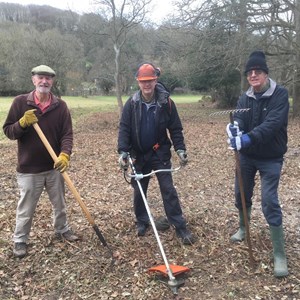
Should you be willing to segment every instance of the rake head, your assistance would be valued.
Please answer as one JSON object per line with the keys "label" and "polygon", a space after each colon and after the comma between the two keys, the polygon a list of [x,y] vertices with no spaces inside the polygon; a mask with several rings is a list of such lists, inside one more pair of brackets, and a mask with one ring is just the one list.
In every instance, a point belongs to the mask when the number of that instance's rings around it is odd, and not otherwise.
{"label": "rake head", "polygon": [[210,114],[209,117],[216,116],[225,115],[237,113],[246,112],[250,110],[250,108],[247,108],[243,109],[239,109],[227,110],[215,112]]}
{"label": "rake head", "polygon": [[[237,113],[241,113],[249,111],[252,108],[241,108],[237,109],[233,109],[217,111],[213,113],[212,112],[209,116],[209,118],[213,117],[226,116],[224,115],[228,116],[227,115],[233,116],[233,114]],[[211,121],[210,121],[211,123],[213,122]]]}

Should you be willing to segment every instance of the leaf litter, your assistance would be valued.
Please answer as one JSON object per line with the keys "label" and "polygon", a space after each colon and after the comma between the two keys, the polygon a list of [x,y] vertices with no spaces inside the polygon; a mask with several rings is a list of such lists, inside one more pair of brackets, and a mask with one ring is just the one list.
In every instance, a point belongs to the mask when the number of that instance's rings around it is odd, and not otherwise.
{"label": "leaf litter", "polygon": [[[169,263],[190,267],[191,271],[185,275],[185,285],[179,289],[178,295],[173,295],[169,287],[159,281],[158,277],[147,272],[150,267],[163,263],[153,231],[149,230],[145,237],[137,237],[132,206],[132,189],[125,180],[117,164],[118,155],[116,151],[118,130],[118,113],[103,112],[83,118],[74,128],[74,148],[68,173],[92,216],[113,251],[114,265],[108,249],[102,245],[71,192],[66,189],[66,199],[68,207],[68,219],[74,231],[83,239],[75,243],[61,242],[55,239],[52,224],[52,211],[47,194],[43,193],[37,208],[30,236],[28,255],[20,260],[13,257],[11,239],[15,224],[15,211],[19,195],[15,177],[16,157],[16,142],[7,140],[0,142],[2,174],[0,178],[1,201],[0,206],[0,299],[40,300],[119,299],[178,299],[190,300],[207,299],[300,299],[300,251],[299,213],[300,207],[300,148],[299,133],[300,121],[291,119],[289,126],[289,149],[286,155],[279,190],[279,194],[283,211],[289,274],[288,278],[276,279],[273,275],[272,248],[267,224],[261,212],[259,179],[253,197],[253,212],[250,225],[250,233],[255,263],[254,270],[250,266],[247,245],[243,243],[231,244],[229,238],[238,226],[238,217],[233,196],[235,162],[233,153],[227,149],[225,127],[230,116],[208,117],[215,108],[197,104],[179,104],[178,109],[182,119],[189,158],[188,166],[176,172],[173,177],[189,227],[198,239],[193,246],[183,246],[172,228],[159,234]],[[154,217],[164,215],[162,202],[156,178],[152,177],[148,193],[148,201]],[[174,154],[173,166],[179,162]]]}

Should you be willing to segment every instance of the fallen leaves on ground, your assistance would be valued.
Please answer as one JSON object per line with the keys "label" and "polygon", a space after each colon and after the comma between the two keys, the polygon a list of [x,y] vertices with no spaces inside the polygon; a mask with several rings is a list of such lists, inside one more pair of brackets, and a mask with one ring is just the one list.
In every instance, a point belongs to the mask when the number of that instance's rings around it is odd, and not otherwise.
{"label": "fallen leaves on ground", "polygon": [[[191,246],[183,246],[176,236],[173,228],[161,233],[160,238],[169,263],[189,267],[191,271],[184,275],[184,286],[180,287],[176,296],[167,284],[163,284],[158,275],[148,274],[148,269],[154,266],[164,264],[153,230],[149,230],[145,237],[137,237],[132,206],[132,189],[117,166],[118,113],[99,113],[76,122],[74,148],[68,173],[92,217],[103,235],[108,246],[102,244],[71,192],[67,188],[68,219],[74,231],[82,237],[82,241],[74,243],[62,242],[55,240],[52,223],[52,210],[47,194],[43,193],[36,212],[30,238],[28,256],[20,260],[13,257],[11,239],[15,224],[15,211],[19,195],[15,176],[16,156],[16,142],[1,141],[0,216],[1,235],[0,240],[0,299],[40,300],[73,299],[158,299],[193,299],[300,299],[299,219],[300,197],[300,168],[299,121],[291,120],[289,126],[289,150],[286,156],[279,191],[283,211],[288,263],[290,274],[287,278],[277,279],[273,276],[272,248],[268,228],[261,211],[259,179],[253,197],[254,204],[250,227],[250,232],[255,263],[254,269],[250,266],[248,249],[246,243],[230,244],[229,237],[238,227],[238,218],[234,203],[233,188],[235,163],[233,153],[227,149],[225,127],[228,122],[227,116],[209,117],[213,109],[199,104],[177,105],[183,122],[189,158],[189,165],[172,174],[189,227],[197,238],[197,242]],[[156,178],[152,177],[147,197],[154,218],[165,214]],[[178,159],[174,154],[173,165],[178,166]]]}

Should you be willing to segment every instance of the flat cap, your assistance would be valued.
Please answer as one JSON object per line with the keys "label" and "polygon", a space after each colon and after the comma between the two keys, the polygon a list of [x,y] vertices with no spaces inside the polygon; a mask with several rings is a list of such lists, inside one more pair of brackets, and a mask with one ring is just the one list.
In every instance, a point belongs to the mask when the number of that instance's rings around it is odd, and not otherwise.
{"label": "flat cap", "polygon": [[48,66],[44,65],[41,65],[34,67],[31,72],[32,75],[46,75],[54,77],[56,74],[54,70]]}

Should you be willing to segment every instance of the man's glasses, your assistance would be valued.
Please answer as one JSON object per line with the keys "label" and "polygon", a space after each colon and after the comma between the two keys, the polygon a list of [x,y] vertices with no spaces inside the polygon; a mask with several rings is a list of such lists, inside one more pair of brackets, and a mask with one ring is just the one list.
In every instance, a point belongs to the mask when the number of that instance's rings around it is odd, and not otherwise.
{"label": "man's glasses", "polygon": [[252,70],[250,71],[249,71],[246,73],[247,77],[253,76],[257,76],[262,74],[264,72],[261,70]]}

